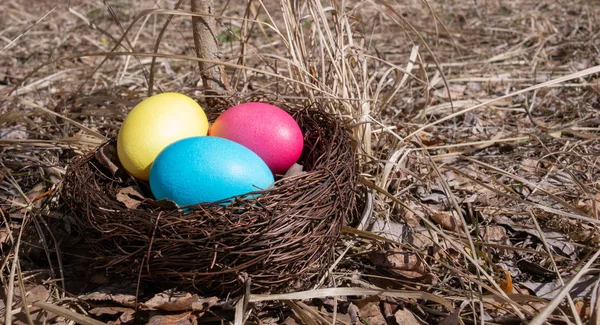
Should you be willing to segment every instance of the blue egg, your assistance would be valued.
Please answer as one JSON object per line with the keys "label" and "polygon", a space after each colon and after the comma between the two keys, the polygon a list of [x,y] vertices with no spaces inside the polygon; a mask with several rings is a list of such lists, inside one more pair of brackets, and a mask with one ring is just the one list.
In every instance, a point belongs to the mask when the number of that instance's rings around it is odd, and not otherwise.
{"label": "blue egg", "polygon": [[151,166],[149,180],[151,190],[156,200],[165,199],[173,200],[179,207],[201,203],[212,202],[268,188],[274,181],[273,175],[264,161],[255,153],[242,145],[227,139],[210,136],[196,136],[174,142],[161,151]]}

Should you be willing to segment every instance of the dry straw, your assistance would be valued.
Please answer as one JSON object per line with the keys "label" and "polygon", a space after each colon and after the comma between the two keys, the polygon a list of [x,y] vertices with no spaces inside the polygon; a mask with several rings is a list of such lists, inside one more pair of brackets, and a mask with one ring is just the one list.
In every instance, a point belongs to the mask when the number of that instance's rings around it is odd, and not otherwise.
{"label": "dry straw", "polygon": [[301,127],[305,136],[305,146],[300,162],[307,172],[278,180],[273,188],[254,198],[239,197],[230,205],[202,204],[180,210],[167,203],[146,199],[135,208],[129,208],[118,197],[123,189],[138,184],[119,167],[112,140],[97,149],[72,160],[65,178],[62,195],[78,232],[91,248],[97,266],[105,267],[109,271],[153,281],[165,287],[176,286],[195,289],[205,293],[234,293],[244,289],[249,281],[252,292],[277,292],[307,288],[313,282],[311,278],[321,274],[333,259],[333,248],[345,219],[355,212],[355,156],[350,134],[338,119],[326,113],[322,109],[287,105],[286,109],[293,115]]}

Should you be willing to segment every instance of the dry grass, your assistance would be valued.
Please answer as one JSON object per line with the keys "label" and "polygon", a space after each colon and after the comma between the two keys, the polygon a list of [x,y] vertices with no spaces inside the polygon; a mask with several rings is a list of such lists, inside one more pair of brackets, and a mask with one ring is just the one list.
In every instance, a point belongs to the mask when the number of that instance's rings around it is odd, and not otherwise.
{"label": "dry grass", "polygon": [[[344,321],[341,314],[353,314],[344,299],[359,309],[369,304],[361,296],[376,295],[383,314],[393,320],[396,309],[407,310],[426,323],[550,323],[600,324],[598,285],[599,166],[600,90],[597,74],[600,62],[599,13],[593,2],[511,1],[428,3],[417,1],[342,1],[336,5],[314,1],[254,1],[248,6],[230,3],[217,9],[224,60],[235,91],[249,94],[267,92],[297,103],[318,102],[353,126],[361,170],[364,211],[346,227],[337,249],[337,259],[317,290],[280,296],[247,296],[237,302],[236,323],[295,313],[299,320],[316,324]],[[159,2],[159,11],[151,0],[139,2],[109,1],[110,6],[86,0],[73,2],[71,9],[47,4],[32,6],[30,1],[0,3],[5,19],[0,21],[0,221],[2,321],[36,322],[36,318],[52,314],[69,319],[69,310],[85,314],[92,306],[71,296],[96,290],[101,273],[58,264],[58,243],[71,241],[66,228],[64,239],[40,236],[59,216],[45,209],[61,179],[70,158],[114,136],[128,109],[147,94],[150,78],[155,91],[181,91],[207,102],[204,92],[197,87],[199,74],[194,56],[188,4],[172,12],[173,2]],[[331,296],[333,302],[319,310],[311,306],[313,297]],[[170,14],[174,14],[154,55],[157,36]],[[272,300],[284,302],[281,313],[270,313]],[[21,297],[42,283],[47,293]],[[540,291],[552,283],[566,286],[551,293]],[[57,310],[32,302],[36,299],[48,300]]]}

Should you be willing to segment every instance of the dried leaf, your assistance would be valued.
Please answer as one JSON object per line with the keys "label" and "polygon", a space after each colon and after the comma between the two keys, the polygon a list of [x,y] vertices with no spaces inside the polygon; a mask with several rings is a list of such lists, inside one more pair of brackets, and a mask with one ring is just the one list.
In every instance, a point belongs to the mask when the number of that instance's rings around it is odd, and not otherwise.
{"label": "dried leaf", "polygon": [[[26,293],[25,295],[27,304],[30,305],[35,302],[44,301],[48,300],[50,294],[48,290],[45,286],[41,285],[37,285],[33,287],[26,287]],[[35,306],[29,307],[29,312],[31,313],[31,317],[37,318],[43,315],[49,320],[57,316],[51,312],[46,312],[39,307]],[[13,324],[18,325],[24,325],[28,324],[26,315],[25,314],[25,309],[21,308],[20,311],[13,315]],[[22,295],[20,288],[17,287],[14,293],[15,297],[15,301],[19,302],[17,305],[18,307],[22,307],[23,302]],[[0,304],[0,307],[4,307],[4,304]]]}
{"label": "dried leaf", "polygon": [[386,319],[390,318],[394,316],[394,309],[395,311],[398,307],[398,303],[396,303],[393,299],[389,299],[385,301],[384,300],[382,305],[383,309],[383,313]]}
{"label": "dried leaf", "polygon": [[283,177],[285,178],[294,176],[298,175],[302,175],[308,173],[305,171],[303,171],[303,165],[296,163],[290,167],[286,172]]}
{"label": "dried leaf", "polygon": [[379,296],[368,296],[364,298],[359,300],[354,300],[353,303],[354,304],[360,309],[364,308],[367,305],[371,303],[379,304],[380,300],[381,300]]}
{"label": "dried leaf", "polygon": [[460,324],[460,314],[462,311],[469,303],[468,301],[463,301],[465,302],[462,302],[460,307],[456,309],[438,324],[439,325],[456,325]]}
{"label": "dried leaf", "polygon": [[131,311],[135,311],[131,308],[125,307],[119,307],[115,306],[113,307],[97,307],[90,310],[89,309],[89,313],[90,313],[97,316],[108,315],[117,315],[117,314]]}
{"label": "dried leaf", "polygon": [[562,135],[562,131],[558,130],[560,131],[557,131],[546,133],[550,136],[557,139],[560,139]]}
{"label": "dried leaf", "polygon": [[130,310],[123,312],[120,316],[117,322],[122,324],[132,322],[135,318],[135,310],[131,309]]}
{"label": "dried leaf", "polygon": [[[47,186],[45,182],[41,182],[32,187],[26,194],[27,199],[30,201],[34,201],[38,198],[43,197],[47,190]],[[26,206],[26,201],[22,196],[18,196],[14,201],[18,204],[22,206]],[[25,211],[26,207],[20,210]],[[38,202],[38,207],[41,202]]]}
{"label": "dried leaf", "polygon": [[[583,212],[591,216],[595,213],[600,215],[600,193],[596,193],[593,200],[591,199],[579,200],[576,205],[577,208]],[[596,211],[594,211],[594,210],[594,205],[596,209]]]}
{"label": "dried leaf", "polygon": [[118,293],[125,291],[111,286],[108,286],[99,288],[96,292],[94,292],[78,296],[81,300],[102,301],[108,301],[116,303],[123,306],[131,307],[135,307],[136,298],[134,294]]}
{"label": "dried leaf", "polygon": [[357,322],[358,320],[358,314],[360,310],[359,309],[355,304],[351,303],[350,304],[348,308],[348,314],[350,315],[351,323],[353,324]]}
{"label": "dried leaf", "polygon": [[[554,248],[559,250],[565,255],[569,257],[574,256],[575,252],[575,247],[564,234],[552,231],[544,231],[543,233],[545,241]],[[540,234],[536,229],[527,228],[514,225],[510,227],[517,231],[524,232],[534,236],[541,241]]]}
{"label": "dried leaf", "polygon": [[360,317],[365,320],[372,325],[388,325],[380,309],[378,304],[371,302],[360,309],[359,312]]}
{"label": "dried leaf", "polygon": [[[546,283],[544,283],[529,281],[521,283],[521,285],[529,289],[538,297],[550,300],[554,299],[563,287],[558,278],[553,281]],[[597,281],[599,281],[598,275],[586,275],[581,277],[578,283],[573,287],[569,293],[573,299],[580,298],[590,298],[593,289]],[[563,279],[564,283],[569,282],[569,279]]]}
{"label": "dried leaf", "polygon": [[210,297],[206,298],[202,298],[192,302],[191,308],[195,311],[202,311],[207,310],[216,305],[219,301],[220,300],[216,297]]}
{"label": "dried leaf", "polygon": [[386,268],[393,272],[409,278],[419,278],[424,276],[425,269],[424,265],[418,256],[414,253],[400,248],[396,248],[387,252],[375,251],[369,252],[369,257],[375,266]]}
{"label": "dried leaf", "polygon": [[397,324],[406,325],[421,325],[425,323],[418,321],[414,314],[407,309],[399,309],[394,315],[394,319],[396,320]]}
{"label": "dried leaf", "polygon": [[136,186],[128,186],[130,187],[123,188],[117,193],[116,198],[119,202],[123,203],[126,207],[130,209],[134,209],[138,207],[142,202],[146,198],[141,194],[141,190]]}
{"label": "dried leaf", "polygon": [[177,311],[192,310],[192,303],[198,299],[198,295],[193,295],[188,292],[177,292],[169,290],[169,291],[162,292],[157,294],[152,298],[146,302],[142,303],[142,309],[157,310],[155,309],[170,311]]}
{"label": "dried leaf", "polygon": [[462,223],[460,219],[454,212],[448,211],[436,211],[431,214],[430,218],[442,227],[442,228],[453,231],[460,231],[462,228]]}
{"label": "dried leaf", "polygon": [[31,303],[35,301],[45,301],[49,298],[50,294],[48,290],[45,286],[41,285],[38,285],[28,291],[27,293],[27,297],[28,303]]}
{"label": "dried leaf", "polygon": [[27,139],[28,135],[26,127],[22,125],[14,125],[16,126],[5,128],[0,128],[0,139]]}
{"label": "dried leaf", "polygon": [[373,222],[367,227],[367,230],[377,235],[399,242],[403,241],[402,240],[405,226],[402,224],[392,220],[388,222],[382,218],[375,218]]}
{"label": "dried leaf", "polygon": [[336,324],[354,324],[358,325],[361,324],[354,321],[353,323],[351,316],[349,314],[345,314],[337,313],[336,318]]}
{"label": "dried leaf", "polygon": [[[545,239],[548,244],[554,248],[559,250],[565,255],[569,257],[574,256],[575,251],[575,247],[564,234],[552,231],[544,231],[543,234]],[[516,223],[510,218],[497,216],[493,218],[498,224],[508,226],[513,230],[517,232],[523,232],[531,235],[541,241],[540,234],[536,228],[532,227],[525,227]]]}
{"label": "dried leaf", "polygon": [[192,316],[191,312],[186,312],[181,314],[169,315],[156,315],[151,317],[148,323],[148,325],[192,325]]}
{"label": "dried leaf", "polygon": [[[281,319],[274,317],[261,317],[260,322],[263,325],[279,325],[279,320]],[[315,312],[319,312],[317,311],[315,310]],[[313,308],[312,306],[309,307]]]}
{"label": "dried leaf", "polygon": [[530,173],[534,175],[537,175],[542,173],[546,170],[540,165],[540,161],[535,159],[527,158],[521,162],[521,169]]}
{"label": "dried leaf", "polygon": [[484,241],[488,242],[497,243],[508,243],[509,237],[505,228],[501,226],[481,226],[479,232],[483,237]]}
{"label": "dried leaf", "polygon": [[10,241],[10,236],[6,228],[5,227],[1,227],[3,228],[0,228],[0,245],[2,244],[9,243]]}
{"label": "dried leaf", "polygon": [[409,204],[410,209],[406,209],[399,207],[397,212],[400,217],[404,220],[407,226],[411,227],[415,227],[419,226],[420,222],[419,218],[417,217],[413,211],[418,211],[419,209],[416,205],[411,203],[412,204]]}
{"label": "dried leaf", "polygon": [[[458,99],[464,96],[467,85],[459,84],[451,84],[448,88],[444,87],[435,91],[434,92],[434,96],[444,99],[449,99],[450,97],[454,100]],[[448,89],[450,90],[448,94]]]}
{"label": "dried leaf", "polygon": [[408,243],[421,251],[431,246],[434,246],[434,242],[430,237],[429,233],[423,232],[425,233],[419,233],[415,232],[410,234],[407,239]]}

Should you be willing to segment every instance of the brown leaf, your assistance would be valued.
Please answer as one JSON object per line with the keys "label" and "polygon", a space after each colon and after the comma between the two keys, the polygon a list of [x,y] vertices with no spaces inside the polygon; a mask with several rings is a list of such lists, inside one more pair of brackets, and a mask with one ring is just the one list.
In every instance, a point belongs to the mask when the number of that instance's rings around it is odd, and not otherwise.
{"label": "brown leaf", "polygon": [[351,303],[350,303],[348,307],[348,314],[350,315],[351,323],[353,324],[357,322],[358,321],[358,317],[359,309],[355,304]]}
{"label": "brown leaf", "polygon": [[408,243],[417,248],[420,250],[423,250],[435,244],[428,233],[420,233],[414,232],[409,235],[407,239]]}
{"label": "brown leaf", "polygon": [[[576,203],[576,207],[583,212],[591,216],[594,216],[594,213],[600,215],[600,193],[596,193],[593,200],[589,199],[584,199],[580,200]],[[595,204],[596,211],[594,211],[594,206]]]}
{"label": "brown leaf", "polygon": [[369,252],[369,256],[374,265],[388,269],[393,272],[409,278],[418,278],[423,276],[425,271],[424,265],[417,255],[412,252],[405,251],[399,247],[388,252],[374,251]]}
{"label": "brown leaf", "polygon": [[79,298],[83,300],[100,301],[110,301],[119,304],[123,306],[131,307],[135,307],[136,298],[135,295],[129,294],[116,293],[118,289],[106,287],[98,291],[91,293],[80,295]]}
{"label": "brown leaf", "polygon": [[369,324],[376,325],[388,325],[380,309],[378,304],[372,302],[367,304],[362,308],[360,309],[359,313],[360,317],[366,320]]}
{"label": "brown leaf", "polygon": [[431,214],[430,218],[443,228],[447,230],[456,231],[461,231],[462,227],[462,223],[460,219],[454,212],[448,211],[436,211]]}
{"label": "brown leaf", "polygon": [[[527,281],[520,284],[529,289],[538,297],[550,300],[554,299],[563,287],[559,279],[555,279],[554,281],[545,283]],[[578,283],[571,289],[569,293],[573,299],[582,298],[590,298],[593,289],[598,279],[598,275],[585,275],[580,278]],[[564,283],[568,283],[570,279],[567,278],[563,279]]]}
{"label": "brown leaf", "polygon": [[28,291],[27,296],[28,303],[31,303],[37,301],[45,301],[49,298],[50,294],[48,290],[45,286],[41,285],[38,285]]}
{"label": "brown leaf", "polygon": [[123,312],[120,316],[116,324],[121,323],[119,324],[123,324],[131,322],[135,319],[135,310],[131,309],[130,310]]}
{"label": "brown leaf", "polygon": [[10,236],[6,228],[7,227],[3,227],[1,228],[0,229],[0,245],[2,244],[9,243],[10,241]]}
{"label": "brown leaf", "polygon": [[457,325],[461,323],[460,320],[460,314],[464,308],[468,305],[469,301],[463,301],[460,307],[456,309],[452,312],[444,319],[437,325]]}
{"label": "brown leaf", "polygon": [[438,324],[439,325],[458,325],[460,324],[459,319],[459,314],[460,312],[461,311],[457,310],[451,313]]}
{"label": "brown leaf", "polygon": [[521,163],[521,169],[530,173],[534,175],[540,174],[546,171],[545,170],[540,164],[540,161],[536,159],[526,158]]}
{"label": "brown leaf", "polygon": [[[25,297],[28,304],[31,304],[36,301],[45,301],[49,298],[50,294],[48,290],[45,286],[41,285],[37,285],[31,288],[26,288],[26,292]],[[15,291],[15,295],[17,299],[22,300],[20,289],[17,288]],[[32,308],[34,311],[38,307],[30,307],[30,311]]]}
{"label": "brown leaf", "polygon": [[169,290],[157,294],[152,298],[146,302],[142,303],[142,309],[148,309],[153,310],[157,309],[169,311],[177,311],[192,310],[192,303],[198,299],[198,296],[187,292],[177,292]]}
{"label": "brown leaf", "polygon": [[[45,196],[45,194],[47,190],[46,184],[45,182],[41,182],[32,187],[26,194],[27,199],[32,202],[41,197]],[[25,206],[27,205],[26,200],[23,196],[20,196],[16,197],[13,204],[21,206]],[[39,207],[41,203],[41,202],[37,201],[36,206]],[[19,211],[23,212],[28,208],[24,208]]]}
{"label": "brown leaf", "polygon": [[336,324],[360,324],[355,321],[353,322],[351,317],[349,314],[345,314],[337,313],[336,318]]}
{"label": "brown leaf", "polygon": [[[575,252],[575,245],[569,241],[567,237],[563,234],[558,232],[550,231],[544,231],[543,234],[545,241],[556,249],[560,251],[567,256],[574,256]],[[540,233],[537,229],[531,228],[522,227],[515,224],[510,227],[515,231],[524,232],[528,234],[533,235],[541,241]]]}
{"label": "brown leaf", "polygon": [[391,318],[394,316],[394,312],[398,307],[398,303],[393,299],[389,298],[385,298],[382,305],[384,315],[386,319]]}
{"label": "brown leaf", "polygon": [[509,238],[507,232],[505,228],[501,226],[481,226],[479,232],[483,237],[484,241],[488,242],[499,243],[506,243]]}
{"label": "brown leaf", "polygon": [[130,209],[134,209],[138,207],[142,202],[146,198],[141,194],[141,190],[136,186],[128,186],[130,187],[123,188],[117,193],[116,197],[119,202],[123,203],[126,207]]}
{"label": "brown leaf", "polygon": [[216,297],[210,297],[206,298],[202,298],[192,302],[191,308],[195,311],[202,311],[207,310],[216,305],[219,301],[220,300]]}
{"label": "brown leaf", "polygon": [[294,176],[298,175],[302,175],[308,173],[305,171],[303,171],[303,165],[296,163],[290,167],[286,172],[283,177],[285,178]]}
{"label": "brown leaf", "polygon": [[397,212],[400,217],[405,221],[408,226],[413,227],[417,227],[420,223],[419,219],[415,214],[413,211],[417,211],[420,209],[414,204],[410,204],[410,209],[405,209],[398,207],[398,211]]}
{"label": "brown leaf", "polygon": [[368,296],[362,299],[353,301],[353,305],[354,304],[360,309],[364,308],[366,306],[371,303],[379,304],[380,300],[380,297],[376,296]]}
{"label": "brown leaf", "polygon": [[394,315],[394,319],[396,320],[397,324],[406,325],[422,325],[423,323],[424,322],[419,322],[412,312],[411,312],[407,309],[399,309]]}
{"label": "brown leaf", "polygon": [[151,317],[148,323],[148,325],[192,325],[192,316],[191,312],[186,312],[181,314],[169,315],[156,315]]}
{"label": "brown leaf", "polygon": [[121,313],[132,311],[135,311],[131,308],[125,307],[120,307],[114,306],[116,307],[97,307],[90,310],[89,309],[89,313],[90,313],[97,316],[108,315],[115,315]]}
{"label": "brown leaf", "polygon": [[[56,315],[35,306],[31,306],[32,303],[36,301],[46,301],[50,296],[50,294],[46,287],[42,285],[38,285],[31,287],[26,287],[26,293],[25,295],[27,304],[30,305],[29,309],[30,315],[34,320],[37,319],[46,318],[46,320],[50,320],[56,317]],[[13,315],[13,324],[18,325],[27,325],[28,323],[24,308],[20,308],[20,311]],[[17,287],[14,292],[16,302],[18,302],[17,307],[22,307],[23,302],[22,298],[22,294],[19,288]],[[0,303],[0,307],[4,307],[4,303]]]}
{"label": "brown leaf", "polygon": [[404,225],[395,221],[391,220],[388,222],[382,218],[374,218],[373,222],[368,226],[366,230],[383,237],[392,240],[400,242],[402,240],[405,227]]}
{"label": "brown leaf", "polygon": [[[464,96],[465,91],[467,87],[467,85],[459,84],[451,84],[448,88],[444,87],[438,90],[434,90],[434,96],[444,99],[450,99],[449,95],[454,100],[458,99]],[[449,93],[448,91],[449,88]]]}
{"label": "brown leaf", "polygon": [[28,137],[27,129],[25,126],[21,125],[14,125],[16,126],[5,128],[0,128],[0,139],[27,139]]}

